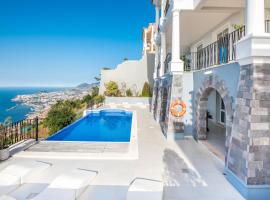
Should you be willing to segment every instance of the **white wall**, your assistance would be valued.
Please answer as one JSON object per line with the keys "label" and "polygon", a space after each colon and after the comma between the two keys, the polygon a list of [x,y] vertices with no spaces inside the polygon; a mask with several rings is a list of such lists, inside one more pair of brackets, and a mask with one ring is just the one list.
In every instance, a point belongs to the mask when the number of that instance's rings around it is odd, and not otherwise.
{"label": "white wall", "polygon": [[244,25],[244,10],[233,15],[221,23],[215,28],[213,30],[209,30],[209,32],[198,41],[194,42],[194,43],[191,47],[191,52],[196,52],[199,45],[203,44],[203,47],[205,47],[216,41],[217,41],[217,35],[221,32],[227,28],[229,29],[229,33],[233,32],[235,30],[233,27],[234,24],[243,25]]}
{"label": "white wall", "polygon": [[151,102],[151,98],[145,97],[106,97],[105,102],[105,104],[126,104],[126,103],[130,105],[134,104],[137,105],[149,105]]}
{"label": "white wall", "polygon": [[[233,27],[234,24],[241,25],[245,25],[245,15],[244,10],[241,11],[231,16],[227,19],[221,23],[216,27],[212,30],[211,30],[199,40],[194,42],[194,44],[190,47],[191,52],[196,52],[199,45],[203,44],[203,47],[205,47],[216,41],[217,41],[217,35],[221,32],[227,28],[229,29],[229,33],[233,32],[235,30]],[[266,9],[265,12],[265,18],[266,20],[270,20],[270,9]]]}
{"label": "white wall", "polygon": [[118,65],[116,69],[110,70],[101,70],[100,94],[104,94],[105,88],[105,84],[109,82],[109,81],[113,81],[117,82],[120,90],[124,93],[129,87],[132,91],[134,95],[136,93],[138,95],[141,93],[144,83],[148,81],[151,86],[153,83],[153,77],[155,61],[155,55],[153,54],[147,54],[140,60],[136,60],[124,61],[122,64]]}

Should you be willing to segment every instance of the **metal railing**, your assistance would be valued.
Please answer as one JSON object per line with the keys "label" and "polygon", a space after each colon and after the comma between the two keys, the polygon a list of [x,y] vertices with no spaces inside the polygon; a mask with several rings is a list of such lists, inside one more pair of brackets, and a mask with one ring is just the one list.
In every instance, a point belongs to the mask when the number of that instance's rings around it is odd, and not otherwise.
{"label": "metal railing", "polygon": [[0,148],[6,148],[12,145],[25,140],[30,139],[34,139],[38,142],[39,134],[42,131],[39,129],[42,129],[41,124],[42,119],[36,118],[34,119],[27,119],[14,123],[5,126],[3,125],[0,126]]}
{"label": "metal railing", "polygon": [[171,53],[168,53],[164,62],[164,74],[168,73],[170,69],[168,68],[170,67],[169,64],[171,61],[172,57]]}
{"label": "metal railing", "polygon": [[235,60],[235,52],[236,54],[235,47],[235,43],[245,36],[245,26],[242,27],[234,31],[233,32],[222,37],[217,41],[207,46],[196,52],[192,52],[185,55],[186,61],[184,61],[186,66],[185,68],[188,70],[198,70],[202,69],[216,65],[225,64],[231,61]]}

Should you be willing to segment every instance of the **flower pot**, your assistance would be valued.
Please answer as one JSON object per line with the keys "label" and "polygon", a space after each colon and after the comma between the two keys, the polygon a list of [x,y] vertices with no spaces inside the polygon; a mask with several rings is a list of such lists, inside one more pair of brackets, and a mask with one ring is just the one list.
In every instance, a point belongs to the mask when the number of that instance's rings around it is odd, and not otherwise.
{"label": "flower pot", "polygon": [[10,157],[9,148],[4,149],[0,150],[0,160],[2,161],[6,160]]}

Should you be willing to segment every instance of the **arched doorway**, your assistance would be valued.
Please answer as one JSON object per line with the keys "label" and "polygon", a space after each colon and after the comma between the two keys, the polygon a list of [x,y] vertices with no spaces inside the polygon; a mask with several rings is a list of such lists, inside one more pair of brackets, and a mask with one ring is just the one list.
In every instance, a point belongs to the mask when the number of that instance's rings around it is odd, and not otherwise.
{"label": "arched doorway", "polygon": [[196,130],[195,134],[196,138],[202,140],[206,140],[205,145],[206,143],[210,150],[218,156],[226,161],[228,149],[229,142],[231,134],[233,115],[232,104],[232,100],[226,87],[224,81],[219,80],[217,76],[213,77],[211,76],[204,80],[204,81],[196,96],[197,98],[195,103],[196,107]]}

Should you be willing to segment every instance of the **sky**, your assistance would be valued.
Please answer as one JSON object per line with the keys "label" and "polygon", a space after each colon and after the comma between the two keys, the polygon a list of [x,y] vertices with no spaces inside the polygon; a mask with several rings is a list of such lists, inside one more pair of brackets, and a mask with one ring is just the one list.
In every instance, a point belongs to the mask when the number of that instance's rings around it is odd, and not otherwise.
{"label": "sky", "polygon": [[10,86],[14,87],[45,86],[68,87],[75,86],[83,82],[94,83],[94,77],[98,76],[102,67],[109,67],[114,68],[123,61],[124,58],[133,59],[140,59],[142,54],[142,28],[147,27],[149,23],[154,22],[154,8],[151,4],[151,0],[0,0],[0,87],[5,87]]}

